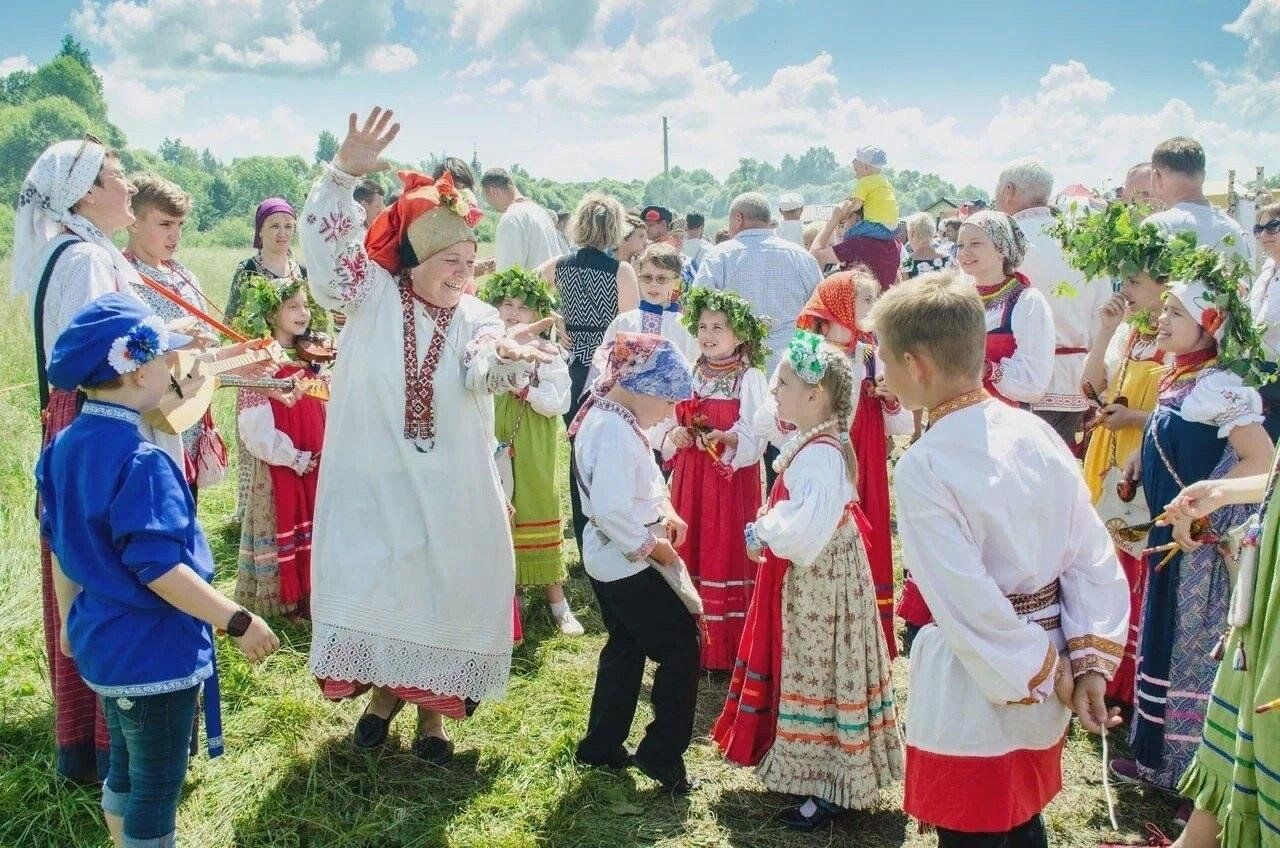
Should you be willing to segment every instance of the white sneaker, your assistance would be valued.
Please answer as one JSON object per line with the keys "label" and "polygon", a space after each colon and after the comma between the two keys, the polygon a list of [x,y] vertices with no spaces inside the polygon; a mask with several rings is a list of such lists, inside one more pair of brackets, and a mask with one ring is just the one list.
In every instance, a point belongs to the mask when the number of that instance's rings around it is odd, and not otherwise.
{"label": "white sneaker", "polygon": [[564,614],[556,619],[557,623],[562,634],[570,636],[580,636],[584,635],[585,631],[583,627],[571,610],[567,610]]}

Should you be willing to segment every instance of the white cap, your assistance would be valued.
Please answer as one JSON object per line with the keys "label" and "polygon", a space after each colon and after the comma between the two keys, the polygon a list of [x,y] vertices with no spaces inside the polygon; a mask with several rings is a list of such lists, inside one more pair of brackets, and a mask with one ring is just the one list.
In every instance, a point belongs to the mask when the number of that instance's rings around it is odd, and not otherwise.
{"label": "white cap", "polygon": [[805,205],[805,201],[802,195],[796,192],[788,192],[781,195],[778,201],[778,207],[780,211],[787,212],[803,209]]}
{"label": "white cap", "polygon": [[855,156],[855,160],[869,166],[882,168],[887,166],[887,156],[883,150],[874,146],[864,146],[857,149]]}

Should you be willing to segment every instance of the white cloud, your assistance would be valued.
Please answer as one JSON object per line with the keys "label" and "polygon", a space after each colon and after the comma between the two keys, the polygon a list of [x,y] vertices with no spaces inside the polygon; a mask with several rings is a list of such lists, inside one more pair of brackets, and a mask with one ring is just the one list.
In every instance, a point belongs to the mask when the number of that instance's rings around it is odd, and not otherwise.
{"label": "white cloud", "polygon": [[[291,0],[287,3],[252,0],[85,0],[72,17],[73,28],[86,39],[109,48],[117,60],[130,61],[143,70],[190,72],[317,74],[383,61],[374,52],[387,50],[386,40],[394,22],[390,0]],[[404,47],[396,56],[402,64],[407,58]]]}
{"label": "white cloud", "polygon": [[114,63],[99,70],[103,80],[104,95],[112,119],[129,127],[140,125],[161,124],[170,122],[183,111],[187,97],[194,89],[193,84],[149,87],[135,71],[125,64]]}
{"label": "white cloud", "polygon": [[176,126],[170,135],[179,136],[188,144],[198,149],[209,148],[218,158],[226,160],[257,155],[300,155],[309,160],[314,153],[317,132],[308,128],[300,115],[289,107],[280,106],[273,109],[267,116],[231,114],[202,118],[195,126],[180,131]]}
{"label": "white cloud", "polygon": [[415,51],[405,45],[397,44],[376,45],[370,49],[365,65],[371,70],[382,73],[391,73],[409,69],[417,65],[419,60]]}
{"label": "white cloud", "polygon": [[17,55],[0,59],[0,77],[6,76],[17,71],[33,71],[37,68],[26,55]]}
{"label": "white cloud", "polygon": [[1237,18],[1223,26],[1224,31],[1238,36],[1246,42],[1244,64],[1238,69],[1226,72],[1207,62],[1196,62],[1197,67],[1205,74],[1214,90],[1217,101],[1239,116],[1253,120],[1271,117],[1280,107],[1280,0],[1252,0]]}
{"label": "white cloud", "polygon": [[501,96],[509,93],[514,90],[515,86],[514,82],[508,78],[503,78],[485,88],[486,93],[496,96]]}
{"label": "white cloud", "polygon": [[495,68],[496,64],[493,60],[487,59],[476,59],[454,74],[457,79],[474,79],[488,74]]}

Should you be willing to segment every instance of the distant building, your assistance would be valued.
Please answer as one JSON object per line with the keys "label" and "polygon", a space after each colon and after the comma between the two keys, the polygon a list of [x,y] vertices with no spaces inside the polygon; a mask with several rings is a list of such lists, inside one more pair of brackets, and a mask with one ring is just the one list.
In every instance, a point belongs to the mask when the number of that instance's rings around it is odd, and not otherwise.
{"label": "distant building", "polygon": [[929,214],[935,218],[949,217],[954,215],[960,209],[960,202],[946,197],[940,197],[932,203],[920,210]]}

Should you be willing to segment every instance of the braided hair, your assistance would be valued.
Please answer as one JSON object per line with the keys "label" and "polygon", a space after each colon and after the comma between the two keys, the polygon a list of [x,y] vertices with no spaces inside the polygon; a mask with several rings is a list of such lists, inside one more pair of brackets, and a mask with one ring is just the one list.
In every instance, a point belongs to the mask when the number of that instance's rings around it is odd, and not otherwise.
{"label": "braided hair", "polygon": [[849,435],[851,429],[858,388],[851,359],[836,346],[824,341],[819,349],[826,368],[819,385],[830,399],[833,415],[837,421],[838,435],[850,482],[856,486],[858,470],[856,457],[853,451]]}

